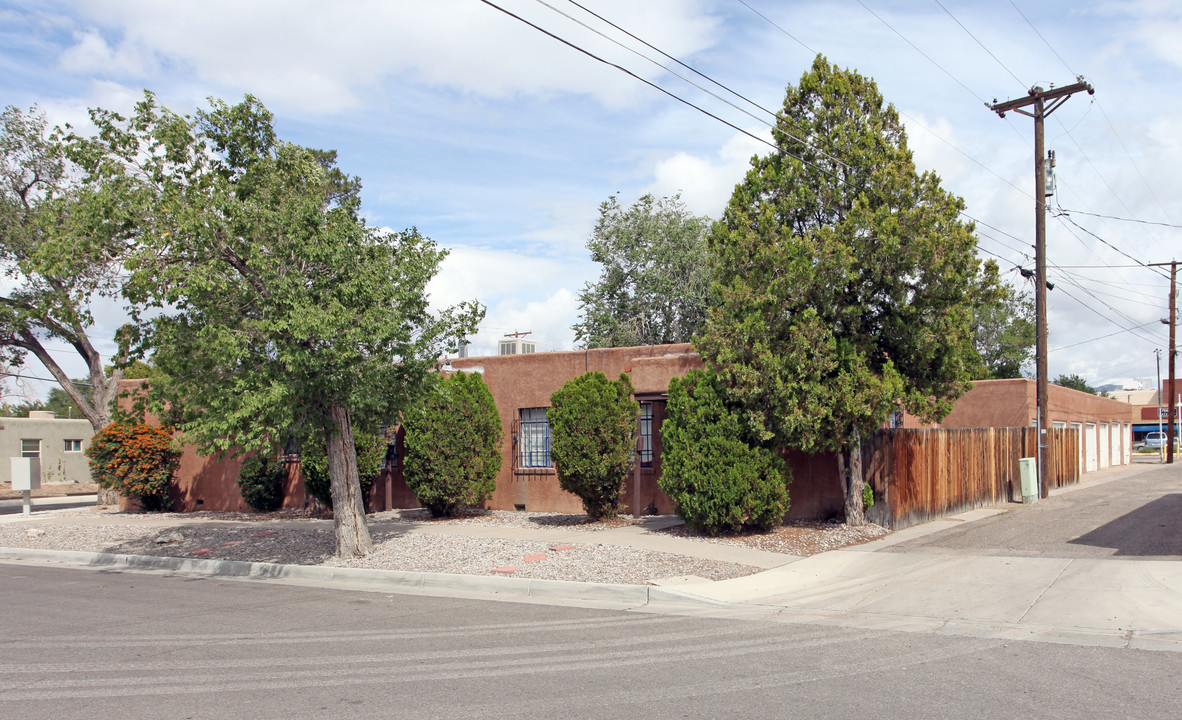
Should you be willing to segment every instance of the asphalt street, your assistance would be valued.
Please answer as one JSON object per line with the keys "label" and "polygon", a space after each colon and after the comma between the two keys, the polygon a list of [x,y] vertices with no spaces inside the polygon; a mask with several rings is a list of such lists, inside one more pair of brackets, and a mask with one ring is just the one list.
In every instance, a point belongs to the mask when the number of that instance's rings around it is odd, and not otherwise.
{"label": "asphalt street", "polygon": [[0,653],[0,718],[313,718],[349,716],[405,718],[597,718],[620,717],[671,718],[773,717],[786,718],[1108,717],[1175,718],[1182,703],[1182,653],[1051,644],[495,601],[440,598],[129,573],[0,565],[0,600],[7,620]]}
{"label": "asphalt street", "polygon": [[883,550],[888,552],[988,555],[1017,557],[1167,560],[1182,560],[1182,467],[1182,463],[1171,465],[1135,465],[1102,484],[1084,486],[1043,499],[1032,505],[1006,505],[1004,513],[895,545]]}

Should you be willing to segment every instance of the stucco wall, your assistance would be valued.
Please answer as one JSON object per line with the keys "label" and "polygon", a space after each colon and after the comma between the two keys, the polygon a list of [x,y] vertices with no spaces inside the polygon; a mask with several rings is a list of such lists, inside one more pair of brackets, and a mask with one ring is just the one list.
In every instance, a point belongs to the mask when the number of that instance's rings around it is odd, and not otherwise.
{"label": "stucco wall", "polygon": [[[22,456],[22,439],[40,439],[41,466],[41,483],[90,483],[90,475],[85,450],[89,446],[93,431],[89,421],[82,419],[66,419],[12,418],[0,418],[0,482],[11,482],[11,464],[8,458]],[[65,440],[81,440],[81,451],[65,451]]]}
{"label": "stucco wall", "polygon": [[[486,506],[492,509],[511,510],[521,507],[528,510],[581,513],[581,503],[577,497],[561,490],[553,468],[518,469],[515,464],[515,447],[512,430],[522,408],[550,407],[550,395],[569,380],[591,371],[600,371],[613,380],[623,373],[628,373],[638,395],[666,392],[670,377],[683,375],[691,369],[703,367],[701,361],[688,343],[669,345],[476,357],[450,360],[453,370],[480,371],[497,404],[505,434],[502,450],[502,467],[496,479],[497,487]],[[655,487],[655,480],[642,477],[640,495],[635,492],[634,478],[630,477],[624,505],[641,503],[640,511],[652,500],[664,511],[669,508],[668,500]]]}

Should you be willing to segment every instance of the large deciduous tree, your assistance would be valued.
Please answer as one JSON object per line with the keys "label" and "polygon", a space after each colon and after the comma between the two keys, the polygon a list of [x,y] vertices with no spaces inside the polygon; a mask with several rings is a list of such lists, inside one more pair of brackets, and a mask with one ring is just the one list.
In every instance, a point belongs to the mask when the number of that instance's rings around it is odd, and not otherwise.
{"label": "large deciduous tree", "polygon": [[998,278],[996,262],[989,260],[984,263],[979,298],[973,309],[972,324],[974,344],[980,362],[972,370],[974,379],[992,379],[1019,378],[1023,367],[1033,357],[1036,341],[1035,307],[1030,295],[1020,292]]}
{"label": "large deciduous tree", "polygon": [[[97,301],[119,299],[122,263],[126,256],[131,225],[122,207],[105,201],[104,193],[115,188],[89,185],[82,179],[104,171],[89,150],[93,146],[85,139],[66,137],[62,131],[50,130],[43,115],[32,109],[25,111],[9,106],[0,115],[0,262],[5,278],[0,297],[0,347],[4,352],[3,362],[19,368],[31,354],[60,385],[61,405],[71,406],[99,432],[111,422],[112,406],[123,371],[118,361],[108,375],[92,334],[95,320],[91,309]],[[67,345],[89,369],[84,382],[73,382],[47,348],[52,343]]]}
{"label": "large deciduous tree", "polygon": [[581,319],[574,326],[577,341],[587,348],[631,346],[687,342],[702,328],[708,303],[710,279],[705,238],[709,228],[709,219],[692,215],[678,196],[658,199],[646,194],[630,207],[623,208],[614,195],[601,204],[599,220],[587,245],[593,260],[602,265],[599,281],[585,285],[579,296]]}
{"label": "large deciduous tree", "polygon": [[746,178],[736,187],[722,219],[715,224],[710,244],[720,301],[712,310],[697,347],[718,373],[730,401],[741,406],[754,437],[811,452],[838,451],[848,523],[863,523],[861,437],[876,430],[900,406],[928,421],[939,419],[969,386],[969,364],[974,356],[970,322],[980,269],[971,226],[959,219],[964,202],[943,189],[934,173],[916,171],[897,112],[882,97],[872,79],[836,67],[819,56],[797,86],[789,87],[773,133],[777,151],[754,159]]}
{"label": "large deciduous tree", "polygon": [[335,168],[335,154],[297,146],[276,137],[270,113],[251,96],[233,107],[217,100],[191,120],[160,108],[148,94],[128,120],[111,113],[95,113],[105,156],[120,165],[119,179],[135,185],[136,192],[122,195],[125,202],[139,202],[137,217],[141,230],[125,290],[134,301],[158,309],[154,317],[139,316],[138,330],[161,375],[151,384],[163,399],[182,401],[184,433],[207,451],[274,452],[288,437],[325,437],[339,556],[365,555],[373,544],[365,523],[353,434],[354,419],[369,426],[396,416],[418,389],[448,340],[472,331],[484,311],[470,303],[434,315],[424,290],[446,253],[416,231],[390,232],[367,226],[360,214],[360,182]]}

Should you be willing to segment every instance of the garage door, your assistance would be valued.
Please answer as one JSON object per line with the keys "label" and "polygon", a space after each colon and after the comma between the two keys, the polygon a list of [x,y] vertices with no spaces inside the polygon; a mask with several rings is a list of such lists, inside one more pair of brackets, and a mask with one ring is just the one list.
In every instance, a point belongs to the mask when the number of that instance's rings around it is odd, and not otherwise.
{"label": "garage door", "polygon": [[1104,469],[1110,467],[1110,448],[1111,436],[1109,423],[1099,423],[1099,468]]}
{"label": "garage door", "polygon": [[1097,428],[1095,423],[1086,423],[1084,429],[1085,472],[1095,472],[1098,468],[1098,455]]}

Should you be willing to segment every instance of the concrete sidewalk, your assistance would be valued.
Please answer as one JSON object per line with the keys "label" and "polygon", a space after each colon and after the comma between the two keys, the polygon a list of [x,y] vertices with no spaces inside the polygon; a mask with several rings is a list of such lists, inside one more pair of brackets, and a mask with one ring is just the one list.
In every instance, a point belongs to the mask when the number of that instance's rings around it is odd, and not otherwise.
{"label": "concrete sidewalk", "polygon": [[[900,531],[874,542],[804,558],[650,532],[679,522],[674,518],[650,518],[642,525],[590,532],[551,527],[535,528],[429,523],[386,523],[376,518],[370,525],[414,533],[533,540],[558,544],[605,544],[632,547],[765,567],[756,575],[716,582],[705,581],[668,587],[614,585],[493,577],[273,565],[240,562],[9,550],[0,551],[0,558],[118,569],[141,569],[391,592],[410,592],[544,602],[564,602],[656,611],[764,618],[784,622],[816,623],[864,628],[1178,651],[1182,653],[1182,561],[1009,556],[930,552],[880,552],[912,540],[1004,513],[1021,513],[1030,506],[1010,505],[976,510]],[[1054,492],[1052,496],[1089,490],[1154,468],[1136,467],[1091,474],[1082,484]],[[94,521],[134,524],[146,516],[105,515]],[[168,520],[176,526],[213,521],[179,516]],[[290,526],[332,523],[327,520],[272,521]],[[260,522],[234,523],[260,528]],[[51,521],[46,512],[38,521]]]}

